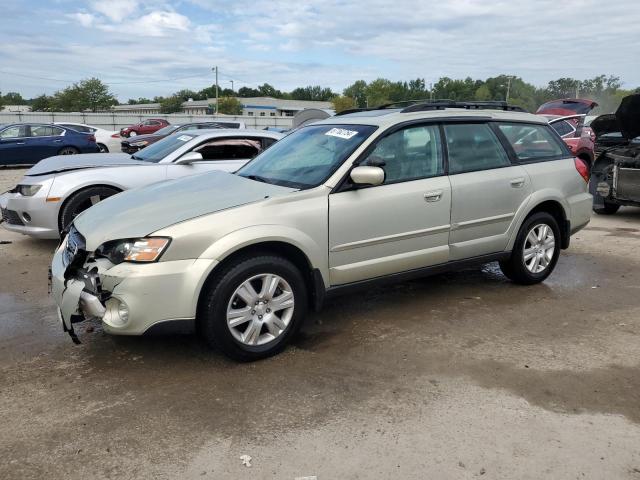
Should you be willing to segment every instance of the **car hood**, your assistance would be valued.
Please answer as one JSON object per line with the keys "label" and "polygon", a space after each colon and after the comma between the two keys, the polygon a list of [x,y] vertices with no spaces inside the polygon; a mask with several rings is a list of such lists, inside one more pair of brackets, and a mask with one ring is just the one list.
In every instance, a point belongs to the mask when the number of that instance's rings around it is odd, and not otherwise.
{"label": "car hood", "polygon": [[55,156],[44,159],[40,161],[27,171],[25,175],[34,176],[81,169],[125,165],[146,165],[149,163],[132,159],[129,154],[121,153],[96,153],[94,154],[66,155]]}
{"label": "car hood", "polygon": [[212,172],[161,182],[140,188],[126,191],[102,201],[84,212],[74,220],[74,226],[85,237],[87,249],[93,251],[104,242],[118,239],[143,237],[153,232],[180,222],[204,215],[296,191],[295,189],[263,183],[221,171]]}
{"label": "car hood", "polygon": [[621,132],[624,138],[629,140],[640,136],[640,94],[633,94],[623,98],[620,105],[614,114],[608,114],[602,115],[593,120],[590,125],[597,137],[608,133]]}

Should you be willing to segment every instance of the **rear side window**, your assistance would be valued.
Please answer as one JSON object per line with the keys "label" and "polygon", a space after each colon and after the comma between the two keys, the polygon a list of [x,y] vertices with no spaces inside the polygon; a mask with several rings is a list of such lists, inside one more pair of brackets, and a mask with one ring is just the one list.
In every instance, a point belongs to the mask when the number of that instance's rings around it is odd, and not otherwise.
{"label": "rear side window", "polygon": [[568,155],[562,143],[548,126],[542,125],[512,123],[510,124],[498,124],[499,128],[513,148],[518,160],[525,162],[539,161],[560,158]]}
{"label": "rear side window", "polygon": [[473,171],[485,170],[510,166],[510,161],[499,140],[487,124],[477,123],[479,124],[448,124],[444,126],[447,143],[449,166],[449,174],[454,174]]}
{"label": "rear side window", "polygon": [[230,139],[218,139],[209,141],[197,147],[194,151],[201,153],[204,160],[225,160],[250,159],[256,156],[262,150],[260,141],[251,139],[232,138]]}
{"label": "rear side window", "polygon": [[551,123],[552,128],[561,136],[564,136],[571,133],[575,130],[570,123],[564,120],[563,121],[559,121],[557,122]]}
{"label": "rear side window", "polygon": [[31,126],[31,136],[34,137],[53,136],[57,136],[61,135],[64,131],[63,129],[57,127],[47,126]]}

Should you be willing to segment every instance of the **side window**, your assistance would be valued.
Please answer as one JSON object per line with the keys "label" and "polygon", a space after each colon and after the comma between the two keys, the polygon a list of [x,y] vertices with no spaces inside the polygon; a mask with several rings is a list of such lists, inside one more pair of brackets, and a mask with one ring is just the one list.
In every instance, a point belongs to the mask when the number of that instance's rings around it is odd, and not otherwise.
{"label": "side window", "polygon": [[449,166],[449,174],[454,174],[473,171],[485,170],[509,166],[510,161],[499,140],[487,124],[478,123],[476,124],[448,124],[444,126],[447,143]]}
{"label": "side window", "polygon": [[505,136],[513,148],[519,160],[524,161],[536,161],[540,160],[560,158],[568,155],[563,146],[563,142],[555,136],[550,127],[545,125],[527,124],[510,123],[508,124],[499,124],[499,129]]}
{"label": "side window", "polygon": [[262,140],[263,150],[265,150],[275,143],[276,143],[277,140],[272,138],[263,138]]}
{"label": "side window", "polygon": [[249,139],[218,139],[209,141],[195,148],[194,151],[201,153],[204,160],[214,161],[219,160],[253,159],[262,150],[260,141]]}
{"label": "side window", "polygon": [[377,143],[375,148],[360,165],[381,166],[385,171],[385,184],[443,175],[444,171],[442,149],[438,125],[420,125],[406,128],[393,133],[383,138]]}
{"label": "side window", "polygon": [[27,126],[22,125],[18,126],[15,126],[7,128],[0,133],[0,138],[4,139],[17,138],[23,138],[27,136],[26,127]]}
{"label": "side window", "polygon": [[56,127],[48,126],[31,126],[31,136],[34,137],[53,136],[57,136],[61,135],[64,131],[63,129]]}
{"label": "side window", "polygon": [[575,131],[575,130],[571,124],[565,120],[556,122],[550,124],[556,131],[560,136],[564,136],[571,133]]}

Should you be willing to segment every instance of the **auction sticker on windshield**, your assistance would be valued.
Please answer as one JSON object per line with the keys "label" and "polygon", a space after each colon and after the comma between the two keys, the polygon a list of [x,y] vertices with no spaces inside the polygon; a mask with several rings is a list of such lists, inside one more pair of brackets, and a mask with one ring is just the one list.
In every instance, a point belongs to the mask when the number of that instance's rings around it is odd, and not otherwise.
{"label": "auction sticker on windshield", "polygon": [[325,135],[332,136],[344,139],[350,139],[359,133],[356,131],[339,128],[332,128],[332,129],[326,132]]}
{"label": "auction sticker on windshield", "polygon": [[179,140],[185,142],[191,140],[193,137],[187,135],[183,135],[176,138]]}

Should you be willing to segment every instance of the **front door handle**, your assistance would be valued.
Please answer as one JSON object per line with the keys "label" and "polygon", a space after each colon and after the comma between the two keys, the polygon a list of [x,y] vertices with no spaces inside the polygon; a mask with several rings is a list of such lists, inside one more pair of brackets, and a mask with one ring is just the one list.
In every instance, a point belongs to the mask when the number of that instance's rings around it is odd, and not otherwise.
{"label": "front door handle", "polygon": [[436,190],[438,191],[433,191],[425,193],[424,196],[425,201],[430,202],[436,202],[440,200],[442,196],[443,192],[442,190]]}
{"label": "front door handle", "polygon": [[525,179],[524,177],[520,177],[518,178],[513,179],[510,181],[510,185],[514,188],[521,188],[525,183]]}

